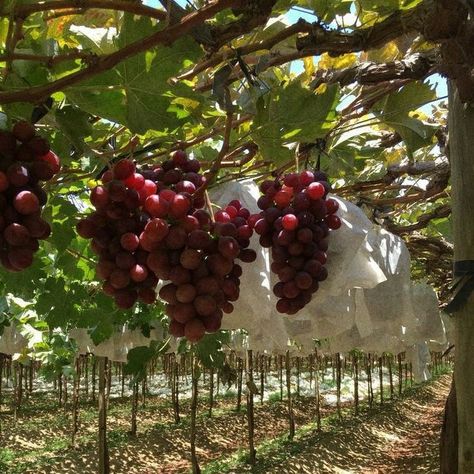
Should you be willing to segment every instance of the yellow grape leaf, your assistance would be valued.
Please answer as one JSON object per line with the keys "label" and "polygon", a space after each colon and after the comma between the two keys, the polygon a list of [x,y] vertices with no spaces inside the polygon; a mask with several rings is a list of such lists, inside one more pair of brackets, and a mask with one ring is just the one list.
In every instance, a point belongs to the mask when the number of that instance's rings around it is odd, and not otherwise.
{"label": "yellow grape leaf", "polygon": [[370,27],[374,25],[380,20],[380,14],[374,11],[368,11],[364,10],[359,14],[359,19],[362,25],[364,25],[364,29]]}
{"label": "yellow grape leaf", "polygon": [[184,108],[189,109],[196,109],[200,104],[198,101],[183,97],[178,97],[174,99],[173,98],[172,103],[182,105]]}
{"label": "yellow grape leaf", "polygon": [[326,83],[322,83],[321,85],[316,88],[314,92],[317,94],[323,94],[325,93],[327,89],[327,85]]}
{"label": "yellow grape leaf", "polygon": [[318,68],[323,69],[340,69],[347,68],[352,66],[357,63],[358,58],[355,53],[350,53],[346,54],[336,57],[332,57],[327,53],[323,53],[318,63]]}
{"label": "yellow grape leaf", "polygon": [[387,62],[392,61],[396,59],[400,56],[400,52],[395,42],[391,41],[386,44],[381,48],[375,50],[371,50],[367,55],[367,61],[373,61],[379,63]]}
{"label": "yellow grape leaf", "polygon": [[315,67],[313,57],[307,57],[303,59],[304,64],[304,68],[305,72],[308,77],[312,77],[315,71]]}
{"label": "yellow grape leaf", "polygon": [[406,151],[402,148],[395,148],[397,149],[389,150],[391,151],[387,150],[384,151],[384,155],[387,166],[391,166],[396,165],[402,162],[406,155]]}
{"label": "yellow grape leaf", "polygon": [[8,27],[9,23],[7,19],[5,17],[4,19],[0,19],[0,46],[4,47],[6,40],[8,31]]}
{"label": "yellow grape leaf", "polygon": [[421,110],[415,110],[413,111],[409,111],[408,113],[409,117],[415,118],[423,121],[427,121],[428,119],[428,115],[426,114]]}

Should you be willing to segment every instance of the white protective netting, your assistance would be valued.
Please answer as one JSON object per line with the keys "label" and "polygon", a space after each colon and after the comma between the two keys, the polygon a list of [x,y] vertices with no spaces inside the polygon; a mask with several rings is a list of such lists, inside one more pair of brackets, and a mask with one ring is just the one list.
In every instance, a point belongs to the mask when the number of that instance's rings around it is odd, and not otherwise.
{"label": "white protective netting", "polygon": [[[107,357],[109,360],[117,362],[127,362],[127,356],[129,351],[136,347],[149,346],[153,340],[160,341],[164,340],[164,333],[160,325],[150,331],[150,337],[145,337],[139,329],[130,330],[124,325],[108,339],[96,345],[92,340],[87,330],[83,328],[76,328],[69,331],[69,337],[75,340],[78,347],[78,354],[83,355],[91,353],[99,357]],[[175,341],[173,340],[172,350],[175,351]]]}
{"label": "white protective netting", "polygon": [[[270,271],[270,259],[269,250],[259,247],[257,235],[252,238],[252,247],[258,250],[257,260],[251,264],[243,264],[245,277],[241,282],[241,292],[233,313],[223,318],[223,329],[244,329],[250,334],[246,342],[239,339],[238,352],[247,348],[255,350],[280,353],[291,348],[289,341],[295,342],[302,353],[310,353],[314,348],[314,339],[325,340],[325,348],[330,352],[346,352],[356,347],[367,351],[400,353],[409,347],[411,355],[417,353],[411,349],[415,343],[422,344],[426,341],[445,343],[444,327],[441,322],[435,293],[429,286],[413,286],[410,277],[410,258],[408,250],[402,239],[373,224],[356,205],[334,196],[330,196],[338,201],[340,208],[338,214],[343,222],[341,228],[331,234],[327,266],[329,277],[322,285],[309,304],[295,316],[283,316],[275,311],[276,298],[271,291],[277,279]],[[232,199],[238,199],[252,212],[259,212],[256,202],[260,194],[258,187],[252,180],[228,183],[212,191],[212,199],[218,206],[226,206]],[[426,306],[423,310],[419,310],[420,305]]]}
{"label": "white protective netting", "polygon": [[0,353],[8,355],[13,355],[21,352],[28,347],[28,342],[27,338],[23,336],[14,324],[10,324],[12,325],[5,327],[1,336],[0,337]]}

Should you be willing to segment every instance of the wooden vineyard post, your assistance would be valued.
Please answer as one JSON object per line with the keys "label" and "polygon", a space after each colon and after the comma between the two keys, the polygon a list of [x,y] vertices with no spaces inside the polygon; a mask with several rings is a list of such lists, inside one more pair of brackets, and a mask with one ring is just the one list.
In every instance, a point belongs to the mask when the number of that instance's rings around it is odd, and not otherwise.
{"label": "wooden vineyard post", "polygon": [[17,387],[17,405],[18,409],[21,406],[23,398],[23,374],[24,370],[23,369],[23,365],[19,362],[17,365],[18,376]]}
{"label": "wooden vineyard post", "polygon": [[17,362],[13,362],[12,373],[13,371],[13,400],[14,424],[16,428],[17,421],[18,399],[18,373],[17,375],[18,369],[18,364]]}
{"label": "wooden vineyard post", "polygon": [[106,397],[107,405],[108,407],[110,396],[112,378],[112,374],[113,362],[110,360],[108,360],[107,368],[106,373]]}
{"label": "wooden vineyard post", "polygon": [[110,470],[108,446],[107,441],[107,414],[106,391],[106,382],[107,358],[103,357],[98,357],[98,376],[99,380],[98,395],[99,423],[99,474],[109,474]]}
{"label": "wooden vineyard post", "polygon": [[320,359],[315,349],[315,366],[314,381],[315,387],[316,409],[316,416],[317,430],[320,431],[321,429],[321,417],[320,404],[321,406],[320,399],[320,392],[319,371],[320,365],[319,361]]}
{"label": "wooden vineyard post", "polygon": [[34,362],[32,359],[31,362],[29,369],[29,375],[28,392],[31,397],[33,390],[34,366]]}
{"label": "wooden vineyard post", "polygon": [[359,375],[358,358],[356,353],[354,353],[353,356],[353,366],[354,388],[354,400],[355,414],[358,415],[359,413],[359,388],[358,383],[359,379]]}
{"label": "wooden vineyard post", "polygon": [[209,407],[208,416],[212,418],[212,413],[214,402],[214,369],[215,368],[211,367],[209,377],[210,377],[209,384]]}
{"label": "wooden vineyard post", "polygon": [[394,392],[393,378],[392,365],[392,355],[391,355],[387,357],[388,363],[389,378],[390,390],[390,400],[393,400]]}
{"label": "wooden vineyard post", "polygon": [[87,353],[84,357],[84,368],[85,388],[85,395],[86,401],[89,397],[89,356]]}
{"label": "wooden vineyard post", "polygon": [[288,439],[293,440],[295,433],[295,423],[294,418],[292,397],[291,388],[291,372],[290,357],[290,353],[288,349],[286,352],[286,358],[285,362],[286,370],[287,399],[288,407],[289,428],[289,432]]}
{"label": "wooden vineyard post", "polygon": [[300,363],[300,357],[297,357],[296,360],[296,367],[297,372],[296,374],[297,378],[297,382],[296,393],[298,399],[300,396],[300,372],[301,368]]}
{"label": "wooden vineyard post", "polygon": [[336,353],[335,355],[336,375],[336,384],[337,406],[337,410],[338,418],[342,420],[341,403],[341,360],[340,353]]}
{"label": "wooden vineyard post", "polygon": [[198,393],[198,388],[199,370],[198,361],[195,355],[192,354],[191,364],[192,378],[192,387],[191,410],[191,425],[190,429],[191,441],[191,452],[192,470],[193,474],[199,474],[201,471],[198,462],[196,452],[196,417],[197,413]]}
{"label": "wooden vineyard post", "polygon": [[133,383],[132,394],[132,398],[131,421],[131,429],[130,434],[135,437],[137,433],[137,415],[138,411],[139,389],[139,383],[140,382],[136,381]]}
{"label": "wooden vineyard post", "polygon": [[176,424],[180,423],[179,397],[179,371],[177,359],[175,354],[171,354],[172,368],[172,386],[171,384],[172,392],[172,399],[174,416],[174,420]]}
{"label": "wooden vineyard post", "polygon": [[75,447],[76,437],[78,431],[79,423],[79,397],[80,383],[81,369],[80,371],[81,363],[80,355],[75,362],[75,369],[73,390],[72,417],[72,434],[71,445],[73,448]]}
{"label": "wooden vineyard post", "polygon": [[64,374],[62,378],[64,388],[63,389],[63,403],[64,411],[66,412],[68,400],[68,391],[67,378]]}
{"label": "wooden vineyard post", "polygon": [[125,392],[125,377],[124,368],[125,364],[123,362],[120,367],[120,372],[121,390],[121,398],[124,398]]}
{"label": "wooden vineyard post", "polygon": [[283,362],[284,358],[283,355],[280,355],[279,358],[279,372],[280,392],[280,401],[283,401]]}
{"label": "wooden vineyard post", "polygon": [[402,356],[400,352],[397,356],[398,366],[398,393],[400,397],[402,395],[403,383],[403,373],[402,360]]}
{"label": "wooden vineyard post", "polygon": [[383,385],[383,357],[379,357],[378,361],[379,375],[379,381],[380,399],[380,403],[382,406],[384,402]]}
{"label": "wooden vineyard post", "polygon": [[237,400],[236,411],[240,413],[241,407],[242,391],[243,369],[243,362],[242,358],[238,357],[237,360],[237,372],[238,370],[237,377]]}
{"label": "wooden vineyard post", "polygon": [[311,353],[308,357],[308,361],[309,379],[309,386],[310,390],[312,389],[313,377],[313,356]]}
{"label": "wooden vineyard post", "polygon": [[[473,217],[474,207],[474,171],[472,163],[472,152],[474,144],[474,108],[472,103],[462,103],[454,83],[450,82],[448,103],[449,153],[451,166],[452,228],[454,244],[454,262],[464,262],[464,267],[468,269],[465,274],[469,285],[472,281],[472,262],[474,258],[474,222]],[[474,472],[474,360],[472,351],[474,336],[474,292],[466,292],[464,299],[453,311],[455,355],[454,375],[457,405],[458,435],[458,472],[462,474]],[[472,28],[472,14],[466,28]],[[461,271],[455,276],[461,276]],[[466,67],[473,67],[469,63]]]}
{"label": "wooden vineyard post", "polygon": [[246,392],[247,396],[247,412],[248,430],[249,452],[249,464],[253,466],[256,464],[256,451],[254,445],[254,386],[255,386],[253,378],[253,357],[252,350],[247,350],[246,371],[246,382],[247,388]]}
{"label": "wooden vineyard post", "polygon": [[145,407],[146,405],[147,386],[147,381],[146,372],[145,375],[142,381],[142,407]]}
{"label": "wooden vineyard post", "polygon": [[96,383],[97,363],[97,359],[94,355],[93,357],[92,374],[92,401],[95,402],[96,396]]}
{"label": "wooden vineyard post", "polygon": [[264,398],[264,386],[265,380],[264,359],[264,355],[260,353],[260,365],[259,363],[260,371],[260,403],[263,404]]}
{"label": "wooden vineyard post", "polygon": [[368,403],[370,408],[372,408],[373,399],[372,380],[372,376],[371,357],[369,353],[367,356],[367,362],[366,369],[367,375],[368,395]]}

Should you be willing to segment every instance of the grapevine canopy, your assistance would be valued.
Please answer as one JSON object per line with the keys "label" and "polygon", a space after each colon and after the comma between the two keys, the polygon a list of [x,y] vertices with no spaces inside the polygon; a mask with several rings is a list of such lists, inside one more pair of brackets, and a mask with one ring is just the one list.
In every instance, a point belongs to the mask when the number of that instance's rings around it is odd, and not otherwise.
{"label": "grapevine canopy", "polygon": [[[456,1],[452,11],[432,0],[271,0],[155,1],[133,2],[125,0],[8,0],[0,5],[0,127],[8,128],[19,119],[32,120],[62,160],[62,172],[48,184],[49,200],[46,213],[53,231],[49,240],[43,243],[31,269],[15,275],[0,270],[3,299],[0,325],[13,316],[48,328],[90,327],[95,342],[107,338],[119,323],[145,328],[161,312],[142,307],[134,311],[117,311],[109,298],[99,291],[94,275],[94,260],[87,241],[76,235],[73,225],[89,205],[89,191],[105,168],[117,158],[131,156],[140,163],[157,163],[179,148],[192,153],[215,178],[214,184],[246,177],[257,179],[291,169],[319,166],[331,176],[336,193],[357,203],[373,221],[404,237],[412,253],[414,275],[432,281],[443,298],[452,249],[450,241],[449,168],[444,149],[446,137],[446,86],[440,74],[452,73],[443,49],[466,12]],[[219,152],[226,133],[230,133],[229,147],[223,157]]]}

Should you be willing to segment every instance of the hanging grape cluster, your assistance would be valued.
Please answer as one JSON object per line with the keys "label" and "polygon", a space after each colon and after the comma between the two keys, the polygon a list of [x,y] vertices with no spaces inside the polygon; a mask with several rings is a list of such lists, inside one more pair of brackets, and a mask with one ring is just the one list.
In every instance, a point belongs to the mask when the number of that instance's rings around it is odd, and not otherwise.
{"label": "hanging grape cluster", "polygon": [[200,162],[190,158],[182,151],[176,151],[170,159],[151,169],[137,170],[135,164],[127,159],[120,161],[102,176],[102,184],[92,190],[90,199],[96,210],[77,224],[78,235],[92,240],[92,249],[98,255],[97,274],[104,281],[103,291],[114,298],[118,308],[129,309],[139,300],[150,305],[156,300],[155,288],[160,280],[164,284],[159,295],[166,303],[166,313],[170,319],[170,332],[176,336],[184,336],[191,341],[198,341],[206,332],[214,332],[220,328],[223,312],[229,313],[234,309],[232,304],[239,296],[239,278],[243,270],[234,260],[253,261],[256,257],[255,252],[248,248],[253,230],[248,225],[249,211],[241,207],[239,201],[234,201],[223,210],[216,213],[215,222],[204,208],[205,201],[200,190],[206,180],[200,173]]}
{"label": "hanging grape cluster", "polygon": [[238,299],[242,267],[235,263],[236,258],[246,263],[256,260],[256,252],[248,248],[253,231],[247,223],[251,213],[241,206],[240,202],[235,200],[222,210],[218,211],[213,222],[208,212],[202,209],[195,211],[193,216],[188,216],[188,222],[194,222],[184,232],[180,231],[180,240],[175,242],[172,248],[163,248],[156,253],[155,271],[162,279],[171,281],[160,290],[160,297],[167,302],[166,313],[171,319],[170,332],[177,337],[184,336],[191,341],[196,341],[202,338],[205,332],[214,332],[220,329],[223,313],[231,313],[234,308],[232,303]]}
{"label": "hanging grape cluster", "polygon": [[339,206],[336,200],[327,197],[330,187],[325,173],[306,170],[299,173],[290,173],[281,178],[264,181],[260,187],[262,194],[257,203],[262,212],[251,217],[251,223],[260,237],[260,244],[264,247],[271,248],[271,270],[277,275],[279,280],[273,288],[273,292],[279,299],[276,306],[278,312],[292,315],[296,313],[311,301],[312,295],[319,289],[319,283],[328,277],[326,266],[329,232],[341,227],[341,220],[336,214]]}
{"label": "hanging grape cluster", "polygon": [[43,240],[49,237],[51,230],[50,226],[41,216],[42,207],[47,203],[47,195],[41,183],[51,180],[60,170],[60,160],[50,149],[50,145],[47,140],[36,134],[35,126],[22,120],[14,125],[12,131],[0,131],[0,261],[3,267],[12,272],[17,272],[25,269],[32,265],[34,253],[39,249],[39,240]]}

